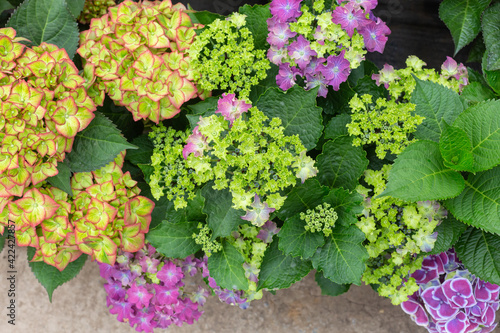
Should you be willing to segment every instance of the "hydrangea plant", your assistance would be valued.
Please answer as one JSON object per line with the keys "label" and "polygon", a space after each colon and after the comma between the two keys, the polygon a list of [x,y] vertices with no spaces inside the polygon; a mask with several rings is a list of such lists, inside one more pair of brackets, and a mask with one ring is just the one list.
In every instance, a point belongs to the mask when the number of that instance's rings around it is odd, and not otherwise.
{"label": "hydrangea plant", "polygon": [[79,22],[85,24],[89,24],[92,19],[99,18],[107,13],[109,7],[117,6],[115,0],[86,0],[83,8],[78,19]]}
{"label": "hydrangea plant", "polygon": [[271,62],[279,66],[279,72],[275,79],[277,84],[282,90],[287,90],[296,84],[298,76],[304,79],[306,89],[319,87],[318,96],[326,97],[329,85],[335,90],[339,90],[340,84],[346,81],[351,71],[359,66],[367,51],[372,52],[377,51],[382,53],[390,30],[380,18],[375,17],[371,10],[376,7],[377,1],[331,1],[331,8],[326,8],[324,0],[314,0],[311,7],[301,0],[273,0],[270,5],[272,17],[267,21],[269,32],[267,40],[270,45],[267,55]]}
{"label": "hydrangea plant", "polygon": [[36,187],[30,187],[22,198],[9,203],[8,208],[9,214],[8,218],[16,224],[15,236],[19,245],[36,247],[36,253],[31,261],[42,261],[57,268],[61,271],[71,262],[76,260],[83,252],[99,262],[114,264],[119,249],[129,252],[136,252],[143,247],[145,235],[148,231],[154,204],[150,199],[138,195],[140,191],[129,172],[124,173],[121,168],[125,154],[120,154],[115,161],[100,169],[92,172],[74,174],[71,181],[72,196],[53,186],[43,183]]}
{"label": "hydrangea plant", "polygon": [[125,106],[134,115],[134,120],[149,119],[156,123],[161,120],[173,117],[180,112],[180,107],[187,101],[197,96],[203,98],[207,94],[197,88],[195,80],[197,75],[191,64],[187,51],[194,40],[195,30],[200,25],[194,25],[182,4],[172,5],[170,1],[143,1],[139,3],[128,0],[115,7],[111,7],[106,15],[92,21],[89,29],[81,34],[78,52],[85,60],[84,73],[89,94],[100,106],[103,102],[105,93],[118,104]]}
{"label": "hydrangea plant", "polygon": [[390,98],[379,97],[375,100],[371,94],[354,95],[349,104],[352,112],[351,121],[347,126],[350,135],[354,136],[353,144],[357,146],[375,143],[377,156],[383,160],[387,153],[399,154],[413,141],[412,135],[425,118],[415,113],[415,105],[411,98],[416,85],[415,78],[426,81],[434,82],[458,92],[468,83],[467,70],[463,64],[459,64],[450,57],[444,62],[439,73],[432,69],[422,68],[427,64],[415,56],[410,56],[406,61],[407,68],[396,70],[386,63],[378,74],[373,74],[372,78],[378,86],[383,85],[388,90]]}
{"label": "hydrangea plant", "polygon": [[432,201],[412,203],[406,202],[388,196],[378,197],[385,188],[390,165],[385,165],[380,171],[369,170],[365,171],[364,180],[373,190],[359,185],[357,189],[364,197],[364,207],[363,214],[356,224],[366,236],[365,246],[370,257],[367,263],[367,269],[363,276],[363,282],[378,286],[377,291],[382,296],[389,297],[393,304],[399,304],[404,301],[419,288],[413,278],[406,278],[409,272],[413,272],[422,266],[422,258],[417,254],[431,251],[437,238],[436,226],[446,217],[447,211],[437,202]]}

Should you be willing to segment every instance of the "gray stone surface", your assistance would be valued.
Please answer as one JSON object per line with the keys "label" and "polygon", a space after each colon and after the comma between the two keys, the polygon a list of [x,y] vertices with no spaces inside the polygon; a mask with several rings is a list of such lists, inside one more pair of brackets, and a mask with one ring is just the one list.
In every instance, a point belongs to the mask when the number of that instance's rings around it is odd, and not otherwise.
{"label": "gray stone surface", "polygon": [[[322,296],[312,274],[286,290],[278,291],[276,295],[266,293],[262,300],[253,302],[249,309],[243,310],[223,304],[215,298],[210,298],[205,306],[205,312],[197,324],[180,327],[172,327],[165,331],[173,333],[199,333],[203,332],[226,333],[252,332],[259,333],[324,333],[423,333],[427,330],[417,327],[400,308],[392,305],[388,300],[380,297],[367,286],[353,286],[349,292],[337,297]],[[0,256],[0,333],[69,333],[108,333],[112,332],[129,333],[136,331],[127,324],[118,322],[115,316],[109,313],[105,303],[105,292],[102,286],[104,280],[100,278],[97,263],[88,261],[76,278],[55,290],[52,303],[49,302],[46,292],[33,275],[27,263],[26,248],[16,248],[16,300],[17,308],[15,326],[9,325],[6,307],[9,301],[7,295],[7,251],[3,251]]]}

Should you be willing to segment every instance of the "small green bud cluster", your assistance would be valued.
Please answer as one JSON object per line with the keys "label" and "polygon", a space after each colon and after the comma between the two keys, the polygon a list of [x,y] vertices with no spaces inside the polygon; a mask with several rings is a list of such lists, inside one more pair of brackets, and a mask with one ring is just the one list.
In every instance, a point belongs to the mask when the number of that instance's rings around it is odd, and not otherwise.
{"label": "small green bud cluster", "polygon": [[86,0],[82,11],[78,19],[79,22],[83,24],[87,24],[91,22],[92,19],[101,17],[107,13],[108,8],[116,5],[115,0]]}
{"label": "small green bud cluster", "polygon": [[270,68],[270,64],[265,55],[265,51],[255,49],[252,34],[246,26],[245,15],[235,13],[225,20],[218,19],[211,23],[206,28],[195,40],[188,51],[188,55],[192,58],[191,65],[199,72],[198,81],[201,87],[205,90],[210,91],[218,89],[237,94],[239,99],[246,99],[249,95],[251,88],[266,77],[266,71]]}
{"label": "small green bud cluster", "polygon": [[366,170],[364,177],[364,181],[373,188],[373,196],[368,196],[372,190],[359,185],[357,191],[365,197],[363,214],[357,223],[358,228],[364,232],[366,237],[365,246],[370,257],[363,279],[365,283],[379,285],[378,291],[380,295],[391,298],[394,305],[407,300],[407,296],[412,294],[419,288],[412,277],[403,283],[405,277],[421,267],[421,259],[417,259],[417,255],[422,252],[429,252],[433,247],[438,234],[433,230],[446,215],[446,211],[436,202],[426,202],[410,203],[387,196],[377,197],[385,189],[390,165],[385,165],[380,171]]}
{"label": "small green bud cluster", "polygon": [[397,70],[386,64],[379,74],[373,74],[372,77],[378,85],[384,84],[385,88],[389,91],[390,99],[380,98],[373,102],[371,95],[365,94],[360,96],[356,95],[350,100],[351,114],[351,123],[347,125],[349,134],[356,137],[353,141],[354,147],[372,143],[376,144],[376,154],[381,159],[385,158],[387,152],[394,154],[399,154],[414,140],[410,139],[411,135],[422,122],[424,118],[418,115],[414,114],[415,104],[409,102],[416,85],[415,77],[422,80],[438,83],[457,92],[467,83],[467,72],[463,64],[459,65],[449,57],[443,65],[440,74],[433,69],[422,68],[427,64],[415,56],[411,56],[406,60],[407,68]]}
{"label": "small green bud cluster", "polygon": [[187,132],[177,131],[171,128],[167,129],[161,122],[158,126],[154,126],[148,136],[153,140],[154,148],[151,159],[154,170],[150,177],[149,183],[153,197],[158,200],[165,194],[168,200],[173,200],[176,208],[182,208],[186,207],[187,203],[186,199],[190,199],[194,198],[194,193],[195,185],[192,171],[186,166],[186,162],[182,156],[183,146],[188,136]]}
{"label": "small green bud cluster", "polygon": [[323,203],[312,209],[308,209],[305,213],[303,212],[300,213],[300,219],[306,222],[305,230],[312,232],[323,232],[325,236],[329,236],[332,232],[332,228],[333,228],[338,218],[338,214],[335,212],[334,208],[331,208],[331,205],[327,203]]}
{"label": "small green bud cluster", "polygon": [[199,230],[198,234],[194,233],[193,232],[192,237],[196,244],[202,245],[202,249],[205,254],[209,257],[212,253],[216,253],[222,249],[222,245],[217,241],[212,239],[211,230],[208,224],[199,223],[197,227]]}

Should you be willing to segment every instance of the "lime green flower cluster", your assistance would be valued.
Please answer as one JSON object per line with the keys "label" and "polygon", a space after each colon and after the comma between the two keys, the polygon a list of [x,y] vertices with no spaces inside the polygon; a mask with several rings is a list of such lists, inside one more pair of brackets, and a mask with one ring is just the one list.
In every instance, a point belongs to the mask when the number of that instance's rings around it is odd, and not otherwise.
{"label": "lime green flower cluster", "polygon": [[418,253],[429,252],[433,247],[438,234],[433,230],[446,215],[446,211],[436,202],[426,202],[410,203],[387,196],[377,197],[385,188],[390,165],[385,165],[380,171],[366,170],[364,177],[365,182],[373,188],[373,195],[369,196],[371,190],[360,185],[356,190],[365,197],[363,213],[356,225],[366,234],[365,246],[370,257],[362,280],[368,284],[379,285],[378,292],[381,296],[389,297],[393,304],[399,304],[404,301],[419,288],[412,277],[405,281],[405,277],[421,267],[423,257],[417,258]]}
{"label": "lime green flower cluster", "polygon": [[222,249],[222,245],[217,241],[212,239],[211,233],[212,233],[210,228],[207,224],[199,223],[197,227],[199,230],[198,234],[194,233],[192,234],[192,238],[194,239],[196,244],[202,245],[202,249],[205,254],[209,257],[212,253],[216,253]]}
{"label": "lime green flower cluster", "polygon": [[394,154],[398,154],[402,152],[404,148],[414,141],[409,139],[411,133],[415,132],[417,126],[423,122],[424,117],[412,113],[415,108],[415,104],[409,103],[398,103],[395,99],[388,100],[384,98],[378,98],[374,103],[372,95],[366,94],[359,96],[357,93],[349,102],[352,114],[351,117],[351,123],[347,125],[349,134],[356,137],[353,140],[353,146],[376,143],[375,153],[380,159],[384,159],[388,151]]}
{"label": "lime green flower cluster", "polygon": [[186,199],[194,199],[194,193],[195,185],[192,171],[190,172],[182,155],[184,144],[188,136],[187,132],[177,131],[171,128],[167,129],[161,122],[158,126],[154,126],[148,136],[153,140],[154,146],[154,150],[151,158],[152,166],[154,170],[150,177],[149,183],[153,197],[158,200],[165,194],[168,200],[173,200],[176,208],[182,208],[186,207],[187,203]]}
{"label": "lime green flower cluster", "polygon": [[190,154],[187,158],[187,167],[194,170],[194,180],[199,184],[215,179],[214,189],[220,190],[228,188],[232,193],[234,209],[247,209],[253,202],[255,195],[259,196],[268,206],[277,210],[281,207],[286,197],[281,195],[280,191],[296,184],[297,176],[303,180],[315,175],[317,171],[313,166],[314,160],[305,154],[305,148],[297,135],[289,136],[285,135],[279,118],[270,119],[255,107],[250,107],[249,113],[235,120],[231,125],[223,116],[215,114],[201,119],[198,124],[198,131],[205,141],[206,148],[202,155]]}
{"label": "lime green flower cluster", "polygon": [[92,19],[101,17],[107,13],[108,8],[116,5],[116,2],[113,0],[86,0],[82,11],[78,19],[79,22],[83,24],[87,24],[91,22]]}
{"label": "lime green flower cluster", "polygon": [[248,280],[249,286],[248,290],[244,290],[244,297],[249,301],[261,299],[263,295],[262,290],[257,291],[257,287],[258,277],[265,251],[268,245],[261,239],[257,237],[259,234],[261,228],[245,224],[239,226],[238,232],[233,232],[232,236],[229,238],[229,242],[233,244],[243,256],[245,260],[243,267],[245,271],[245,275]]}
{"label": "lime green flower cluster", "polygon": [[255,50],[252,34],[246,26],[245,15],[234,13],[225,20],[217,19],[206,28],[195,40],[188,51],[188,55],[192,58],[191,65],[199,72],[198,81],[201,87],[205,90],[210,91],[218,89],[237,94],[239,98],[246,99],[249,95],[251,88],[266,77],[266,71],[270,68],[270,64],[265,55],[265,50]]}
{"label": "lime green flower cluster", "polygon": [[329,236],[332,232],[332,228],[333,228],[338,218],[338,215],[328,202],[323,204],[319,205],[312,210],[308,209],[305,213],[303,212],[300,213],[300,219],[306,222],[305,230],[312,232],[323,232],[325,236]]}
{"label": "lime green flower cluster", "polygon": [[389,91],[390,99],[380,98],[373,102],[371,95],[365,94],[360,96],[356,95],[351,99],[350,104],[352,113],[351,123],[347,125],[349,134],[356,137],[353,141],[353,146],[375,143],[377,156],[381,159],[385,158],[387,152],[394,154],[400,154],[412,141],[410,136],[422,122],[424,118],[413,113],[416,104],[410,103],[411,97],[416,85],[414,76],[422,80],[438,83],[457,92],[467,83],[467,72],[463,65],[458,65],[453,59],[448,58],[443,65],[440,74],[433,69],[422,68],[427,64],[415,56],[410,56],[406,61],[407,68],[396,70],[391,66],[386,64],[378,74],[373,74],[372,77],[378,85],[384,84],[385,88]]}

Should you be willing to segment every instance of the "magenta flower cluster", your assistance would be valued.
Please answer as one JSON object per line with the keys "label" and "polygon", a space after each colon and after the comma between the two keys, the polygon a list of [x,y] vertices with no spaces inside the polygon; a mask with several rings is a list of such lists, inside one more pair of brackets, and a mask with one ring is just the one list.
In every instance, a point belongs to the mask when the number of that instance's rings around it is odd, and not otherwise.
{"label": "magenta flower cluster", "polygon": [[193,324],[202,314],[200,308],[205,302],[209,294],[207,290],[198,285],[198,290],[191,292],[185,291],[183,279],[188,275],[194,276],[202,266],[207,266],[199,260],[190,256],[183,260],[168,259],[157,253],[153,246],[147,244],[144,248],[135,253],[125,252],[120,252],[114,265],[99,263],[101,276],[108,281],[103,285],[107,293],[107,305],[110,309],[110,313],[117,315],[117,319],[122,322],[127,322],[139,332],[153,332],[154,328],[166,328],[173,324],[180,326],[184,323]]}
{"label": "magenta flower cluster", "polygon": [[[339,0],[333,11],[327,10],[328,22],[325,22],[323,14],[317,12],[312,23],[315,30],[313,36],[305,36],[295,31],[291,24],[295,23],[302,16],[301,5],[302,0],[273,0],[270,5],[272,17],[267,20],[269,33],[267,40],[270,45],[268,56],[269,60],[279,66],[279,72],[276,78],[279,88],[286,91],[296,84],[298,76],[304,78],[305,88],[308,90],[319,86],[318,95],[323,97],[327,95],[329,85],[337,92],[341,83],[346,81],[352,69],[359,65],[354,65],[346,58],[346,50],[351,47],[345,44],[345,40],[336,40],[338,33],[332,32],[331,23],[337,24],[346,32],[348,37],[352,38],[356,32],[361,35],[367,51],[372,52],[376,51],[383,53],[388,34],[391,32],[384,22],[374,16],[371,10],[375,8],[378,0]],[[319,56],[314,49],[333,42],[338,44],[336,49],[328,55]],[[357,57],[360,62],[364,57],[359,53]],[[358,43],[352,40],[353,45]]]}
{"label": "magenta flower cluster", "polygon": [[430,333],[485,333],[492,332],[496,327],[495,314],[499,307],[499,298],[500,286],[481,280],[466,270],[458,259],[454,251],[450,250],[437,255],[428,256],[423,261],[422,268],[411,274],[419,286],[419,290],[406,301],[401,304],[402,308],[418,325],[426,327]]}

